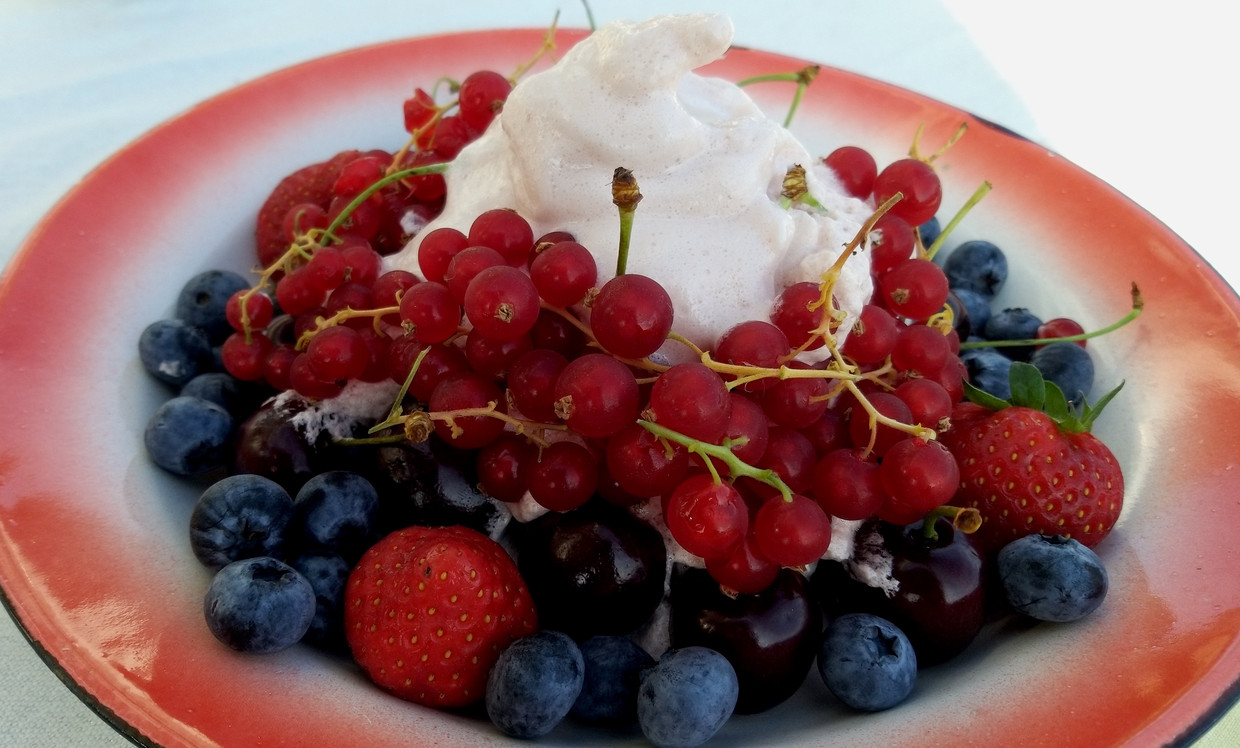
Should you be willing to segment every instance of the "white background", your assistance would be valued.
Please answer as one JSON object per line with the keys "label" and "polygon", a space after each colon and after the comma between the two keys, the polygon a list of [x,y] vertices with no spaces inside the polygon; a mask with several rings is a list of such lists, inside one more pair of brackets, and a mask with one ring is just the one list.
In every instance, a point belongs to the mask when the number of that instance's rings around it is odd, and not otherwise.
{"label": "white background", "polygon": [[[1134,3],[1051,0],[1017,5],[976,0],[826,0],[787,2],[664,2],[595,0],[591,5],[597,21],[685,10],[721,10],[733,16],[738,42],[848,69],[919,91],[990,119],[1051,148],[1110,183],[1179,233],[1235,285],[1240,276],[1230,225],[1237,162],[1232,99],[1240,60],[1220,3],[1190,0],[1156,6]],[[0,5],[0,265],[6,262],[41,215],[84,174],[125,143],[210,95],[286,65],[341,49],[408,36],[498,26],[546,26],[558,8],[563,26],[587,26],[583,5],[575,1],[473,2],[278,0],[198,0],[194,3],[151,0],[5,0]],[[119,746],[129,744],[73,697],[41,662],[11,622],[0,615],[0,746]],[[1200,743],[1205,746],[1233,745],[1216,732]]]}

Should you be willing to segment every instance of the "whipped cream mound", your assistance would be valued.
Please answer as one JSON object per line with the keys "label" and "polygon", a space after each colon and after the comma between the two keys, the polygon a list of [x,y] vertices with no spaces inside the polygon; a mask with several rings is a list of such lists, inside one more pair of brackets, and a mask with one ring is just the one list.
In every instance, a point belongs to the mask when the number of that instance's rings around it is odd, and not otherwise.
{"label": "whipped cream mound", "polygon": [[[554,230],[568,230],[597,257],[601,284],[615,274],[620,219],[611,199],[611,177],[618,166],[632,170],[643,196],[636,212],[626,272],[647,275],[662,284],[674,301],[674,330],[702,347],[712,348],[721,333],[743,320],[767,320],[773,299],[789,284],[821,278],[872,212],[871,206],[845,193],[832,173],[734,83],[691,72],[727,53],[734,32],[730,19],[720,14],[663,15],[643,22],[613,22],[602,27],[570,49],[555,66],[521,80],[486,133],[460,153],[446,174],[449,196],[445,209],[419,236],[444,225],[466,233],[474,218],[487,209],[512,207],[531,223],[536,236]],[[835,292],[838,304],[854,319],[872,292],[867,255],[848,261]],[[796,164],[806,168],[809,192],[823,208],[779,204],[785,173]],[[404,250],[389,259],[389,265],[418,273],[416,236]]]}

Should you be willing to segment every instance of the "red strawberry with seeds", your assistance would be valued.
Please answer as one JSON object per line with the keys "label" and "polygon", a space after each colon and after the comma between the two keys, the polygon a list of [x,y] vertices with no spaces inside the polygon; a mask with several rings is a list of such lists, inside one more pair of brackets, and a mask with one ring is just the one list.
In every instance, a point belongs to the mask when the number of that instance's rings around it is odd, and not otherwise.
{"label": "red strawberry with seeds", "polygon": [[1035,533],[1069,536],[1092,548],[1112,530],[1123,506],[1124,484],[1121,468],[1111,450],[1088,430],[1104,406],[1117,394],[1122,384],[1092,407],[1085,404],[1074,410],[1056,386],[1043,381],[1036,368],[1019,362],[1012,367],[1012,401],[1003,401],[970,387],[969,399],[994,411],[982,416],[972,407],[943,435],[943,440],[956,457],[961,472],[961,486],[952,503],[978,509],[984,519],[980,530],[973,536],[979,547],[991,553],[1014,539]]}
{"label": "red strawberry with seeds", "polygon": [[291,240],[285,235],[284,224],[286,215],[292,207],[304,203],[312,203],[326,209],[333,196],[332,187],[344,165],[362,155],[359,151],[349,150],[340,153],[326,161],[302,167],[282,179],[277,185],[259,210],[256,225],[256,248],[259,261],[265,268],[281,257],[288,248]]}
{"label": "red strawberry with seeds", "polygon": [[346,594],[345,632],[355,659],[377,685],[402,698],[432,707],[460,707],[484,698],[488,671],[508,643],[537,629],[537,615],[532,599],[513,561],[499,544],[473,529],[454,527],[410,527],[390,534],[365,553],[349,577]]}

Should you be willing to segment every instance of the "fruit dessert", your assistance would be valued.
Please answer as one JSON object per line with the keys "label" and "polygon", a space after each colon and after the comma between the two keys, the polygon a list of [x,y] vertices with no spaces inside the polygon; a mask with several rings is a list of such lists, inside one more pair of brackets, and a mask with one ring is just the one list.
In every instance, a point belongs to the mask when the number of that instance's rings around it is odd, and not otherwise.
{"label": "fruit dessert", "polygon": [[[951,233],[989,188],[940,222],[942,191],[935,165],[963,140],[926,155],[914,132],[909,156],[880,167],[861,145],[812,155],[748,98],[743,85],[699,76],[694,69],[726,53],[732,28],[723,16],[692,15],[604,25],[539,73],[478,71],[442,92],[419,89],[402,106],[408,141],[398,149],[334,153],[285,177],[257,213],[255,275],[220,268],[188,280],[171,317],[151,323],[138,343],[145,369],[176,391],[147,423],[147,453],[161,469],[208,483],[189,520],[195,556],[217,574],[204,596],[205,623],[225,646],[258,654],[305,645],[348,654],[376,686],[419,705],[477,714],[507,736],[536,739],[565,721],[640,732],[654,745],[701,745],[737,714],[767,712],[817,676],[839,703],[861,712],[890,709],[914,695],[918,672],[964,652],[992,619],[1017,615],[1050,622],[1080,620],[1104,602],[1109,580],[1093,548],[1112,530],[1123,504],[1123,472],[1089,427],[1120,387],[1096,399],[1088,340],[1135,319],[1142,305],[1100,332],[1017,308],[991,308],[1008,272],[1002,249],[985,240],[952,245]],[[805,87],[815,70],[772,75]]]}

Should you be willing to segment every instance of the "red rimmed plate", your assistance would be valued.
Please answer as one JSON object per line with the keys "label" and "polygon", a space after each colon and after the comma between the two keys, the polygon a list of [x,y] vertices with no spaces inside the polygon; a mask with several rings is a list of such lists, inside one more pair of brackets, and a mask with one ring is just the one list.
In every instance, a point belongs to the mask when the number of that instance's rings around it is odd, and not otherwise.
{"label": "red rimmed plate", "polygon": [[[135,357],[135,341],[145,324],[168,313],[176,288],[196,271],[213,267],[247,268],[252,215],[271,186],[286,172],[345,148],[397,147],[401,140],[400,102],[416,86],[486,67],[508,71],[536,50],[542,30],[511,30],[409,40],[336,55],[279,72],[214,98],[144,136],[94,171],[43,220],[13,260],[0,287],[0,351],[8,403],[0,446],[0,578],[7,603],[26,632],[76,692],[135,740],[162,746],[506,744],[486,722],[421,709],[379,693],[349,664],[300,648],[264,658],[235,655],[214,641],[201,622],[201,596],[209,579],[186,543],[187,516],[200,487],[169,478],[147,463],[140,441],[145,420],[167,393],[145,376]],[[943,143],[962,121],[971,125],[966,137],[939,161],[949,211],[986,179],[995,189],[959,230],[956,238],[991,238],[1008,251],[1014,277],[1000,301],[1101,326],[1127,311],[1129,282],[1140,284],[1148,309],[1136,324],[1095,343],[1101,387],[1128,381],[1097,429],[1123,462],[1130,491],[1124,519],[1100,550],[1112,573],[1113,593],[1099,613],[1080,624],[996,632],[957,661],[925,672],[911,703],[879,715],[853,715],[837,707],[813,674],[797,697],[765,715],[735,718],[711,744],[807,746],[829,742],[921,746],[927,735],[944,745],[1150,745],[1189,740],[1231,701],[1240,680],[1240,579],[1231,527],[1240,526],[1234,448],[1240,441],[1240,300],[1179,237],[1112,189],[1046,150],[930,99],[837,70],[823,69],[803,103],[793,128],[818,152],[846,142],[868,146],[882,162],[903,155],[920,123],[925,144]],[[804,62],[738,48],[709,71],[731,79],[795,70]],[[564,724],[543,745],[640,742]],[[777,83],[750,89],[773,112],[781,112],[791,92]],[[51,326],[44,310],[53,298],[65,310]],[[560,32],[561,48],[582,32]]]}

